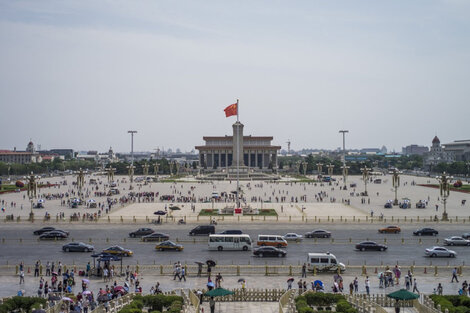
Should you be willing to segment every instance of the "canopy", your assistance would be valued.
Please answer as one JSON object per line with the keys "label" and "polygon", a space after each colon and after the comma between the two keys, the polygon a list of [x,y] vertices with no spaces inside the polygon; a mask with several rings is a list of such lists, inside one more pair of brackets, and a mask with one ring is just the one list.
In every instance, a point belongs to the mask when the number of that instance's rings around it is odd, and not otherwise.
{"label": "canopy", "polygon": [[90,199],[86,202],[90,203],[94,203],[97,202],[93,199]]}
{"label": "canopy", "polygon": [[223,288],[218,288],[211,290],[205,293],[205,296],[216,297],[221,296],[225,296],[234,294],[233,292]]}
{"label": "canopy", "polygon": [[315,286],[319,285],[317,286],[323,287],[323,282],[319,280],[317,280],[313,282],[313,285]]}
{"label": "canopy", "polygon": [[405,289],[400,289],[400,290],[393,292],[387,295],[387,297],[392,298],[398,300],[410,300],[419,298],[419,295],[409,291]]}
{"label": "canopy", "polygon": [[36,202],[40,203],[44,203],[45,202],[44,199],[38,199],[38,201]]}

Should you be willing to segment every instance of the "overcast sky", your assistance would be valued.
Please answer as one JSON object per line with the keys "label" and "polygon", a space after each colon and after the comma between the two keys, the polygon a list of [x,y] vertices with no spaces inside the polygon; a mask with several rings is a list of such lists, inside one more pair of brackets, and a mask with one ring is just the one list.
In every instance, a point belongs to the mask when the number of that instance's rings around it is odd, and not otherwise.
{"label": "overcast sky", "polygon": [[343,144],[339,129],[348,129],[347,148],[388,147],[390,151],[411,143],[429,145],[436,133],[443,143],[459,139],[469,139],[470,93],[470,0],[379,1],[252,1],[161,1],[157,0],[141,1],[61,1],[12,1],[0,0],[0,149],[24,149],[30,138],[44,149],[61,148],[105,151],[111,146],[117,151],[130,151],[130,137],[126,130],[136,130],[135,151],[151,150],[158,147],[189,150],[203,143],[202,136],[231,134],[234,118],[225,118],[223,109],[240,98],[240,119],[245,125],[245,134],[274,136],[274,143],[286,148],[287,139],[292,140],[292,149],[309,148],[333,149]]}

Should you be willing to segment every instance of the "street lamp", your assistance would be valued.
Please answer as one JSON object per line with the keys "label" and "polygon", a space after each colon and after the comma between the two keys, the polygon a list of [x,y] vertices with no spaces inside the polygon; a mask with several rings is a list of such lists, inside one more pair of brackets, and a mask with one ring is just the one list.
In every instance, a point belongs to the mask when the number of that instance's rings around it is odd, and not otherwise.
{"label": "street lamp", "polygon": [[302,164],[303,175],[306,176],[307,167],[308,163],[305,161],[303,161]]}
{"label": "street lamp", "polygon": [[342,133],[343,139],[343,151],[342,160],[343,166],[342,164],[343,172],[344,190],[346,190],[346,182],[347,170],[345,160],[345,134],[350,132],[347,130],[340,130],[339,133]]}
{"label": "street lamp", "polygon": [[155,179],[158,180],[158,174],[159,164],[156,162],[155,161],[154,168]]}
{"label": "street lamp", "polygon": [[146,163],[142,165],[143,171],[144,178],[145,177],[149,176],[148,175],[149,167],[150,166]]}
{"label": "street lamp", "polygon": [[74,173],[77,175],[77,180],[78,194],[81,201],[82,199],[82,189],[84,185],[84,172],[81,167],[78,172]]}
{"label": "street lamp", "polygon": [[448,176],[445,171],[441,176],[437,176],[436,178],[438,181],[440,185],[440,194],[444,208],[443,215],[442,213],[442,218],[443,222],[448,220],[448,215],[446,211],[446,205],[448,196],[449,198],[450,191],[450,187],[451,183],[450,183],[453,178],[452,176]]}
{"label": "street lamp", "polygon": [[393,169],[392,184],[395,190],[395,199],[393,203],[394,206],[398,205],[397,191],[399,186],[400,186],[400,181],[399,172],[397,168]]}
{"label": "street lamp", "polygon": [[329,186],[330,185],[332,185],[332,178],[334,166],[333,164],[329,164],[328,166],[327,164],[328,171],[328,175],[330,178]]}
{"label": "street lamp", "polygon": [[322,175],[322,170],[323,164],[321,163],[317,163],[318,176],[321,177]]}
{"label": "street lamp", "polygon": [[362,172],[364,183],[364,196],[368,196],[367,188],[367,184],[369,177],[369,172],[371,169],[364,165],[364,167],[360,169]]}
{"label": "street lamp", "polygon": [[134,162],[133,143],[133,138],[135,133],[136,135],[137,131],[133,130],[130,130],[127,132],[131,134],[131,165],[127,167],[129,170],[130,181],[130,185],[129,189],[132,190],[133,188],[132,184],[133,182],[134,166]]}
{"label": "street lamp", "polygon": [[111,164],[110,163],[109,168],[105,168],[105,170],[107,173],[108,182],[109,184],[114,181],[114,174],[116,170],[116,168],[113,168]]}
{"label": "street lamp", "polygon": [[347,190],[346,180],[347,180],[349,166],[344,165],[340,167],[342,168],[342,170],[344,185],[343,189],[346,190]]}
{"label": "street lamp", "polygon": [[34,175],[32,171],[31,173],[26,179],[28,182],[28,186],[27,193],[30,200],[31,206],[30,219],[32,222],[34,217],[33,208],[33,198],[37,198],[37,182],[39,178],[39,177]]}

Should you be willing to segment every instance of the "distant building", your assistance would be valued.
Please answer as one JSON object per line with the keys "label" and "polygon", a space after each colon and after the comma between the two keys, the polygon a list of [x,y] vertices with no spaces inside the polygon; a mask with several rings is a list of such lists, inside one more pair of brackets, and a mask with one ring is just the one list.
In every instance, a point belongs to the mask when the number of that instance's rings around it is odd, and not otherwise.
{"label": "distant building", "polygon": [[453,155],[455,161],[470,161],[470,140],[456,140],[456,141],[449,143],[443,145],[443,147],[444,151],[448,153]]}
{"label": "distant building", "polygon": [[440,163],[452,163],[454,160],[453,153],[451,152],[446,152],[441,146],[439,138],[436,135],[432,141],[432,145],[429,153],[426,154],[425,162],[425,166],[432,167],[439,164]]}
{"label": "distant building", "polygon": [[25,151],[16,151],[16,147],[12,150],[0,150],[0,162],[18,164],[27,164],[40,162],[42,161],[41,156],[37,153],[32,141],[30,141],[27,146]]}
{"label": "distant building", "polygon": [[405,155],[424,155],[429,152],[429,148],[425,146],[421,146],[414,144],[413,144],[402,148],[402,154]]}
{"label": "distant building", "polygon": [[376,154],[381,153],[381,149],[377,148],[364,148],[360,150],[360,153],[363,154]]}

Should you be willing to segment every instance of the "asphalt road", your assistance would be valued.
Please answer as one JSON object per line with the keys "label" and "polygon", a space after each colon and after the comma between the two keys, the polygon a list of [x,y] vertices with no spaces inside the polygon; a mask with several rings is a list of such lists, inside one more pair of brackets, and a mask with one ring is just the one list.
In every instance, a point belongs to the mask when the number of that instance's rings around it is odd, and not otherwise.
{"label": "asphalt road", "polygon": [[[129,238],[128,233],[146,225],[61,225],[56,227],[70,231],[70,239],[62,241],[38,241],[33,231],[42,227],[36,225],[19,225],[2,225],[0,232],[0,265],[17,263],[22,260],[27,264],[32,264],[37,260],[41,260],[43,264],[47,261],[61,261],[67,264],[84,264],[92,259],[89,253],[64,253],[61,248],[63,244],[72,240],[88,242],[91,237],[96,252],[115,244],[134,251],[134,256],[124,259],[125,264],[169,264],[178,261],[190,263],[214,258],[219,264],[254,264],[258,265],[271,264],[296,264],[305,262],[308,252],[332,252],[340,262],[351,265],[361,265],[365,263],[369,265],[392,264],[410,264],[414,261],[416,265],[429,265],[432,260],[432,265],[461,265],[463,261],[470,260],[470,247],[450,247],[459,254],[456,259],[442,258],[429,259],[424,256],[424,249],[436,245],[436,239],[441,246],[444,238],[470,231],[470,226],[462,225],[438,225],[434,227],[440,232],[437,237],[412,237],[412,231],[425,225],[409,225],[402,227],[401,234],[378,234],[378,228],[387,225],[362,225],[358,224],[342,225],[321,225],[317,227],[303,224],[299,225],[254,224],[246,225],[226,225],[216,226],[217,232],[229,229],[241,229],[255,241],[258,234],[276,234],[283,235],[288,232],[295,232],[302,234],[315,228],[326,229],[332,232],[332,239],[305,239],[300,243],[289,243],[286,258],[263,258],[253,257],[252,252],[234,251],[209,251],[207,247],[207,236],[190,237],[188,233],[195,225],[176,225],[149,226],[157,231],[161,231],[170,235],[170,240],[179,240],[184,246],[184,252],[175,252],[169,251],[161,252],[154,249],[155,243],[149,242],[144,243],[137,239]],[[354,244],[367,239],[383,243],[385,239],[389,249],[384,252],[362,252],[354,250]]]}

